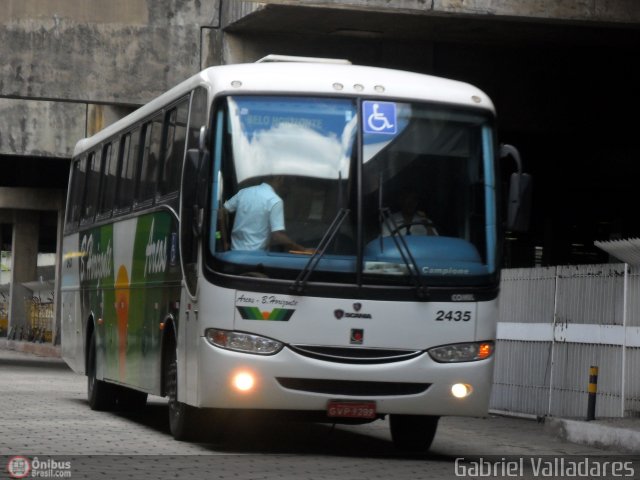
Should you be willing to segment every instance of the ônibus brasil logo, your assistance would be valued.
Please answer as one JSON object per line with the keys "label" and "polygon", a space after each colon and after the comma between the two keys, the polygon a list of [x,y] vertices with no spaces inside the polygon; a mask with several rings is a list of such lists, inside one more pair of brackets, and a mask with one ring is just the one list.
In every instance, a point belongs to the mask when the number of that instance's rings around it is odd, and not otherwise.
{"label": "\u00f4nibus brasil logo", "polygon": [[20,455],[9,458],[6,468],[10,478],[15,479],[22,479],[28,477],[63,478],[71,478],[71,461],[61,461],[50,458],[44,460],[37,457],[31,459]]}
{"label": "\u00f4nibus brasil logo", "polygon": [[21,456],[14,456],[9,459],[6,468],[10,478],[20,479],[28,476],[31,471],[31,464],[28,458]]}

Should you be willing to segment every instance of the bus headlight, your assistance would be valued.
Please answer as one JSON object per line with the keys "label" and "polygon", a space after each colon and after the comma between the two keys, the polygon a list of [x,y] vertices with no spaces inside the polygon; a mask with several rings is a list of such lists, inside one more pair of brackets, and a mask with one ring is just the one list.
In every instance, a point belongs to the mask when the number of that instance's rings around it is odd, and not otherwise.
{"label": "bus headlight", "polygon": [[494,342],[475,342],[454,344],[437,347],[428,350],[429,355],[437,362],[444,363],[466,362],[482,360],[489,358],[493,354],[494,348]]}
{"label": "bus headlight", "polygon": [[257,335],[245,333],[211,328],[205,331],[205,336],[209,343],[215,346],[222,348],[239,352],[261,355],[272,355],[280,351],[284,346],[281,342],[265,337]]}

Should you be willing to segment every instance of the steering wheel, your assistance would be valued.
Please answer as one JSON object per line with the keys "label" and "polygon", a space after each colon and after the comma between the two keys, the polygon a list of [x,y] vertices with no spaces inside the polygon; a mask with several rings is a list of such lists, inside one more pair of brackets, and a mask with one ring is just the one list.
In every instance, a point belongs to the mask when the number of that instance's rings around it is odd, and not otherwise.
{"label": "steering wheel", "polygon": [[429,221],[426,219],[421,221],[419,220],[406,223],[402,223],[395,228],[390,231],[390,235],[394,235],[400,232],[404,229],[410,228],[412,226],[423,226],[427,230],[426,235],[437,235],[437,233],[433,234],[429,233],[429,228],[436,232],[435,226]]}

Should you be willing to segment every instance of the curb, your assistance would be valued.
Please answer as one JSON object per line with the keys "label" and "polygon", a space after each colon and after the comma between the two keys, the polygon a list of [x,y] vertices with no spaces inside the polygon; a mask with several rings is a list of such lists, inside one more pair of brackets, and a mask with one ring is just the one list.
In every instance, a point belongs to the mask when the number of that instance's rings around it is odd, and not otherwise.
{"label": "curb", "polygon": [[614,427],[595,422],[590,422],[547,417],[545,420],[545,430],[569,442],[606,449],[613,449],[629,453],[640,454],[640,431],[632,429],[619,427]]}
{"label": "curb", "polygon": [[539,423],[543,423],[545,417],[533,414],[522,413],[518,412],[503,410],[494,409],[490,409],[488,414],[495,415],[513,418],[519,418],[527,420],[533,420]]}
{"label": "curb", "polygon": [[24,353],[28,353],[44,357],[61,358],[61,351],[60,346],[55,346],[51,344],[44,344],[28,342],[9,340],[0,337],[0,349],[8,350],[12,350]]}

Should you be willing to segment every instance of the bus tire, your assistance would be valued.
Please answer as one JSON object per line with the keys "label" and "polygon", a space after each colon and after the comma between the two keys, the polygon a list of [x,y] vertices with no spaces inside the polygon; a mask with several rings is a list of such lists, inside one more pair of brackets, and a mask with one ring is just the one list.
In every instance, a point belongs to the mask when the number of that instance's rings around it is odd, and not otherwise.
{"label": "bus tire", "polygon": [[408,415],[390,414],[390,430],[392,439],[395,447],[402,451],[414,453],[426,453],[429,449],[435,436],[439,420],[439,416],[413,415]]}
{"label": "bus tire", "polygon": [[93,410],[103,411],[112,410],[115,406],[117,398],[116,386],[97,379],[96,374],[97,368],[96,361],[96,335],[92,332],[89,344],[87,366],[87,397],[90,408]]}
{"label": "bus tire", "polygon": [[175,348],[172,348],[167,352],[166,377],[165,383],[168,400],[169,422],[170,431],[175,440],[186,441],[196,439],[196,434],[199,423],[199,409],[178,401],[178,372]]}

